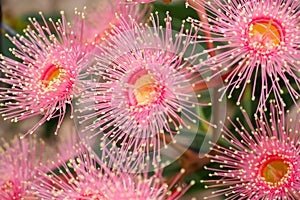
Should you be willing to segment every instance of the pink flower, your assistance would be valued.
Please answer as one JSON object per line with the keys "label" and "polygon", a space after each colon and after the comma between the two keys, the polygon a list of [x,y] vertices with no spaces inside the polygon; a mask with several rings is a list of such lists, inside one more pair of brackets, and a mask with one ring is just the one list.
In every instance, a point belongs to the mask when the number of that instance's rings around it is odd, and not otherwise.
{"label": "pink flower", "polygon": [[31,187],[34,182],[34,178],[38,173],[39,163],[40,163],[44,145],[43,142],[38,142],[33,138],[29,137],[28,140],[16,138],[9,143],[1,139],[0,156],[0,199],[13,199],[17,200],[26,199],[36,199],[35,194],[31,191]]}
{"label": "pink flower", "polygon": [[136,4],[129,4],[124,0],[105,0],[95,3],[91,3],[91,5],[88,5],[87,11],[84,12],[86,16],[85,17],[85,30],[83,36],[83,40],[88,44],[90,49],[92,49],[97,45],[104,41],[108,36],[114,26],[119,26],[119,20],[116,15],[121,15],[129,21],[129,18],[133,18],[138,22],[144,22],[148,17],[150,9],[146,6],[146,7],[142,9]]}
{"label": "pink flower", "polygon": [[299,191],[300,187],[300,148],[299,144],[300,140],[299,133],[300,129],[299,122],[299,113],[294,121],[285,118],[285,115],[272,106],[270,114],[270,125],[265,114],[262,118],[255,117],[256,124],[251,124],[250,119],[247,115],[245,109],[243,112],[245,119],[249,124],[246,126],[237,118],[237,123],[231,122],[237,133],[233,133],[225,127],[223,137],[230,145],[229,149],[218,145],[212,150],[216,151],[217,155],[211,157],[213,163],[217,163],[221,166],[217,168],[211,167],[207,169],[212,171],[211,177],[222,177],[219,179],[213,178],[204,182],[209,183],[208,187],[217,189],[210,197],[224,195],[229,199],[299,199],[300,195]]}
{"label": "pink flower", "polygon": [[[174,200],[183,195],[190,186],[188,185],[182,188],[173,186],[182,174],[178,175],[170,185],[163,184],[162,173],[161,169],[152,176],[148,176],[148,171],[133,174],[128,172],[130,165],[136,163],[130,159],[132,158],[124,158],[120,155],[116,158],[111,158],[114,163],[107,164],[113,169],[110,169],[96,157],[86,151],[84,153],[79,155],[76,159],[70,159],[66,164],[64,161],[58,160],[57,167],[60,168],[59,173],[53,172],[41,173],[40,183],[32,187],[39,192],[37,192],[37,197],[45,199],[63,199],[82,200],[87,199],[100,200],[125,200],[130,199],[161,200],[166,198]],[[82,146],[78,145],[75,149],[82,152]],[[170,194],[169,192],[171,188],[176,191]],[[127,164],[122,165],[123,161]]]}
{"label": "pink flower", "polygon": [[183,35],[184,27],[177,33],[172,33],[171,17],[167,14],[165,31],[161,28],[158,19],[158,15],[153,15],[151,21],[154,28],[138,25],[133,21],[128,23],[120,18],[121,25],[114,30],[114,36],[104,44],[100,45],[98,49],[101,53],[96,54],[92,65],[87,70],[89,74],[93,74],[91,82],[88,82],[86,91],[79,97],[77,110],[79,123],[82,127],[80,131],[82,137],[91,137],[98,135],[103,148],[113,142],[119,143],[124,151],[140,152],[147,156],[152,156],[155,161],[160,155],[160,148],[168,146],[164,134],[170,134],[172,142],[176,142],[174,136],[193,126],[197,127],[200,121],[208,123],[197,114],[199,107],[211,105],[202,101],[200,92],[194,91],[194,86],[203,80],[199,71],[194,65],[201,58],[189,59],[189,57],[199,50],[191,33],[192,29]]}
{"label": "pink flower", "polygon": [[78,26],[81,21],[75,21],[78,29],[74,30],[67,22],[62,12],[62,18],[56,23],[49,19],[49,25],[41,14],[44,25],[39,24],[35,19],[29,19],[33,28],[29,27],[25,30],[25,36],[9,37],[9,38],[16,48],[11,50],[17,61],[1,55],[1,60],[0,69],[4,75],[0,80],[2,83],[6,83],[9,87],[0,87],[0,97],[1,105],[0,112],[5,120],[9,120],[15,122],[38,115],[43,115],[42,119],[31,129],[27,133],[32,133],[41,125],[52,118],[59,117],[58,124],[55,133],[56,134],[61,124],[66,112],[66,104],[71,104],[74,94],[74,84],[79,71],[79,65],[80,61],[85,54],[85,48],[80,36],[82,27]]}
{"label": "pink flower", "polygon": [[[194,21],[194,24],[202,31],[210,31],[215,36],[212,38],[208,38],[204,36],[199,36],[201,42],[219,42],[217,47],[207,51],[217,51],[217,55],[207,59],[203,64],[209,66],[210,70],[218,71],[214,74],[229,73],[225,80],[227,84],[223,89],[223,97],[226,91],[230,92],[227,98],[231,98],[235,89],[241,89],[237,102],[238,106],[248,83],[253,82],[252,101],[256,98],[255,94],[260,93],[258,109],[265,108],[265,103],[271,93],[279,104],[285,103],[281,96],[283,92],[283,85],[287,86],[287,91],[295,103],[299,96],[299,85],[300,79],[296,72],[299,71],[299,65],[300,53],[299,46],[300,42],[299,9],[299,2],[291,0],[283,1],[264,0],[266,1],[256,0],[250,1],[242,0],[220,1],[221,0],[209,1],[204,4],[199,1],[190,1],[199,13],[203,15],[203,10],[207,10],[207,17],[209,24],[201,22]],[[295,88],[291,85],[295,81]],[[201,9],[204,5],[205,9]]]}
{"label": "pink flower", "polygon": [[149,3],[157,1],[155,0],[126,0],[126,2],[139,3]]}
{"label": "pink flower", "polygon": [[[142,3],[145,4],[157,1],[158,0],[126,0],[126,2],[138,3]],[[172,2],[172,0],[162,0],[163,2],[168,3]]]}

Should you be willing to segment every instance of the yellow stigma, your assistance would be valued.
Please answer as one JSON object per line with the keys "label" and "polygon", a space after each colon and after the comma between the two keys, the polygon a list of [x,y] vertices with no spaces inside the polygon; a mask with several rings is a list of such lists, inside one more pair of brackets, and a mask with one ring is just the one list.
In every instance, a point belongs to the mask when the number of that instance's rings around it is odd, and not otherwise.
{"label": "yellow stigma", "polygon": [[271,183],[276,184],[281,181],[282,178],[287,174],[288,170],[288,164],[287,164],[282,160],[274,160],[272,161],[267,163],[262,170],[262,176],[264,177],[265,181]]}
{"label": "yellow stigma", "polygon": [[279,26],[275,23],[274,23],[272,19],[269,20],[263,19],[253,21],[250,27],[249,31],[250,41],[255,48],[258,49],[270,50],[274,48],[280,44],[281,40],[281,34],[279,28]]}
{"label": "yellow stigma", "polygon": [[152,77],[148,74],[146,75],[144,75],[138,79],[137,80],[134,85],[135,87],[134,94],[138,105],[145,105],[150,103],[154,100],[156,99],[156,95],[155,82]]}
{"label": "yellow stigma", "polygon": [[134,86],[135,87],[134,92],[135,97],[138,105],[145,105],[150,103],[157,99],[157,91],[155,81],[149,74],[146,74],[137,79]]}
{"label": "yellow stigma", "polygon": [[57,68],[49,75],[48,80],[49,81],[53,81],[57,79],[58,79],[59,75],[60,75],[60,71],[59,68]]}
{"label": "yellow stigma", "polygon": [[14,192],[13,188],[14,190],[13,186],[14,188],[14,183],[13,182],[9,180],[10,181],[7,181],[3,184],[0,186],[0,190],[6,193],[13,193]]}
{"label": "yellow stigma", "polygon": [[151,104],[159,100],[160,97],[163,89],[159,87],[159,86],[155,79],[148,71],[144,69],[140,69],[130,76],[130,77],[127,83],[129,100],[131,105],[133,105],[142,106]]}
{"label": "yellow stigma", "polygon": [[61,76],[66,73],[61,68],[54,65],[51,65],[46,69],[41,78],[42,83],[45,88],[46,86],[46,88],[50,86],[55,82],[60,81]]}

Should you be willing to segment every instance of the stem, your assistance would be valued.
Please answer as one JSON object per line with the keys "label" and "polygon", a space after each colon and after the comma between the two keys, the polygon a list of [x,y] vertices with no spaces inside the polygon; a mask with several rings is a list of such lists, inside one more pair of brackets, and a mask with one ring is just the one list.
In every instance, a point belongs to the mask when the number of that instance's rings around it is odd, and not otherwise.
{"label": "stem", "polygon": [[[183,154],[179,158],[182,168],[186,170],[183,174],[180,172],[170,177],[166,180],[166,183],[169,184],[173,182],[178,176],[178,174],[181,174],[180,178],[177,182],[182,182],[186,176],[187,176],[197,171],[202,168],[211,161],[210,160],[207,156],[200,157],[199,154],[176,143],[172,143],[172,140],[170,136],[166,135],[162,136],[165,138],[166,142],[170,144],[178,151]],[[208,154],[213,155],[217,154],[215,153],[217,152],[212,151]]]}
{"label": "stem", "polygon": [[[181,182],[187,176],[197,171],[203,167],[210,162],[210,158],[206,156],[201,156],[197,153],[191,150],[187,149],[183,147],[178,144],[171,143],[171,138],[166,135],[164,137],[167,142],[172,144],[173,147],[183,154],[179,159],[181,162],[182,167],[185,171],[180,178]],[[222,116],[226,114],[226,111],[219,116],[219,113],[221,108],[218,101],[220,95],[218,89],[230,73],[230,71],[221,77],[222,81],[217,77],[208,82],[202,80],[200,83],[196,84],[194,88],[188,88],[194,91],[202,90],[210,88],[213,88],[213,123],[217,124]],[[192,7],[196,8],[200,19],[204,23],[209,24],[208,22],[203,0],[186,0]],[[217,55],[215,54],[213,42],[209,39],[213,37],[212,36],[209,30],[205,30],[204,33],[209,40],[206,43],[208,51],[210,49],[209,54],[211,57]],[[215,144],[221,131],[221,129],[218,125],[218,129],[213,129],[213,135],[212,140]],[[177,173],[169,178],[166,182],[170,183],[177,177]],[[208,153],[211,155],[215,155],[216,154],[215,150]],[[195,2],[198,1],[198,3]]]}
{"label": "stem", "polygon": [[[226,104],[225,100],[219,102],[221,95],[218,91],[218,90],[221,86],[226,78],[230,73],[229,71],[227,74],[223,75],[221,80],[219,79],[217,75],[215,79],[214,77],[211,82],[214,84],[206,84],[206,87],[211,86],[212,89],[213,87],[213,93],[212,102],[213,107],[212,122],[216,125],[225,118],[226,112]],[[205,4],[204,0],[187,0],[188,3],[197,10],[198,15],[201,21],[205,24],[209,24],[207,15],[206,10],[204,4]],[[212,38],[212,34],[211,33],[209,29],[208,31],[208,26],[204,26],[204,34],[208,39],[206,43],[208,51],[209,55],[212,57],[216,55]],[[212,130],[212,142],[216,143],[221,133],[221,127],[217,125],[217,128]],[[201,84],[197,86],[199,87],[203,86]],[[216,73],[215,71],[214,74]]]}

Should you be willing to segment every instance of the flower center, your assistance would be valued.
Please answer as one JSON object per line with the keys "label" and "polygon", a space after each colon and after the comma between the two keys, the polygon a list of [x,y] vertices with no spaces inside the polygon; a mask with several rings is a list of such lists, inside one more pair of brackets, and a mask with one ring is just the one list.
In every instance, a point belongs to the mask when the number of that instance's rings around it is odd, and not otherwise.
{"label": "flower center", "polygon": [[7,181],[3,184],[0,186],[0,190],[6,193],[13,193],[14,192],[13,189],[14,183],[11,181],[9,180]]}
{"label": "flower center", "polygon": [[53,83],[58,82],[60,81],[61,77],[61,76],[65,74],[65,71],[59,67],[56,67],[58,66],[52,64],[46,69],[41,78],[42,83],[45,88],[46,88],[52,85]]}
{"label": "flower center", "polygon": [[281,40],[282,36],[281,27],[277,22],[272,19],[256,19],[251,22],[249,30],[250,44],[250,46],[256,50],[260,50],[263,52],[273,50],[278,46],[280,45]]}
{"label": "flower center", "polygon": [[99,192],[95,194],[90,193],[86,192],[82,195],[84,198],[78,198],[75,200],[83,200],[89,198],[87,199],[96,200],[105,200],[107,199],[103,194]]}
{"label": "flower center", "polygon": [[159,100],[159,99],[161,95],[161,89],[151,74],[149,74],[147,70],[143,69],[141,69],[132,75],[127,83],[129,99],[130,103],[130,105],[136,105],[141,106],[148,105],[154,103]]}
{"label": "flower center", "polygon": [[263,167],[261,173],[262,177],[264,177],[265,181],[271,183],[276,184],[281,181],[281,180],[288,172],[289,167],[287,163],[286,164],[283,160],[277,159],[276,160],[272,160],[267,162]]}
{"label": "flower center", "polygon": [[4,184],[0,185],[0,194],[1,192],[3,193],[10,197],[9,199],[22,199],[26,200],[31,199],[35,199],[33,195],[31,194],[25,194],[25,192],[22,192],[22,191],[21,187],[18,187],[13,181],[9,180],[7,180]]}

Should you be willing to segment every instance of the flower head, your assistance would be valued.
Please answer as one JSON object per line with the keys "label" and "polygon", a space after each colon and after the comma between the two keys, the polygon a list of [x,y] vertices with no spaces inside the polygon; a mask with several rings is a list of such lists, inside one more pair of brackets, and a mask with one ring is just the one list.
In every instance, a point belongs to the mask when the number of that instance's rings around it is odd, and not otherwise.
{"label": "flower head", "polygon": [[[13,199],[17,200],[26,199],[35,199],[35,194],[31,191],[31,187],[34,182],[34,178],[38,173],[39,163],[40,163],[44,145],[43,142],[37,144],[35,138],[28,137],[30,138],[22,139],[16,138],[9,143],[3,140],[1,141],[0,154],[1,159],[0,164],[0,199]],[[40,154],[37,153],[40,152]]]}
{"label": "flower head", "polygon": [[[229,98],[232,96],[235,89],[241,88],[241,92],[238,99],[237,104],[239,105],[244,91],[248,83],[253,82],[252,99],[254,101],[256,92],[260,94],[259,103],[259,108],[265,108],[265,102],[272,93],[279,104],[285,103],[281,96],[284,91],[282,85],[286,85],[287,91],[295,103],[299,96],[299,77],[296,72],[299,71],[299,61],[300,55],[299,46],[300,40],[298,36],[300,34],[299,17],[299,2],[290,0],[285,1],[261,0],[248,1],[244,0],[232,0],[224,1],[218,0],[216,1],[209,1],[204,4],[199,1],[189,1],[197,10],[204,15],[204,10],[208,10],[207,19],[208,23],[194,21],[194,23],[201,31],[211,32],[215,37],[210,38],[199,36],[201,42],[219,42],[218,46],[214,50],[218,51],[217,55],[207,59],[204,64],[210,66],[210,69],[217,70],[215,74],[226,73],[225,80],[227,84],[223,89],[224,93],[229,90]],[[296,89],[291,85],[294,81]],[[278,82],[282,80],[282,84]]]}
{"label": "flower head", "polygon": [[79,65],[80,61],[85,54],[85,45],[80,41],[81,27],[75,30],[67,23],[63,13],[60,20],[56,23],[50,19],[48,24],[41,14],[44,24],[39,24],[36,19],[29,19],[32,26],[24,30],[25,36],[9,37],[15,48],[10,50],[18,61],[0,55],[1,62],[0,69],[5,76],[0,79],[0,81],[7,84],[8,88],[0,87],[0,97],[1,105],[0,112],[6,121],[8,119],[15,122],[37,115],[42,114],[42,119],[27,133],[32,133],[42,124],[46,121],[52,118],[59,117],[56,133],[64,117],[66,110],[66,104],[70,104],[74,95],[74,85],[79,69]]}
{"label": "flower head", "polygon": [[300,185],[300,154],[299,156],[300,148],[299,143],[300,139],[299,135],[300,131],[299,126],[299,113],[294,121],[288,118],[276,108],[272,106],[270,114],[270,125],[267,120],[267,115],[256,119],[256,124],[252,125],[244,109],[243,113],[247,122],[249,122],[248,127],[244,125],[237,118],[237,123],[231,122],[239,136],[237,136],[225,127],[223,137],[230,145],[229,149],[216,145],[213,150],[217,152],[217,156],[211,156],[212,162],[220,164],[220,168],[207,168],[215,173],[210,174],[213,177],[222,177],[218,180],[210,180],[204,181],[210,184],[208,187],[214,188],[217,187],[226,187],[215,191],[212,196],[226,195],[228,199],[299,199],[300,195],[299,191]]}
{"label": "flower head", "polygon": [[124,1],[126,0],[115,0],[111,1],[109,0],[105,0],[95,3],[93,2],[87,9],[85,12],[85,30],[83,36],[83,40],[88,44],[90,49],[92,49],[97,45],[104,41],[106,39],[113,28],[113,26],[119,26],[120,22],[117,15],[122,15],[128,21],[129,18],[133,18],[139,23],[144,22],[150,10],[147,6],[145,8],[141,9],[138,4],[129,4]]}
{"label": "flower head", "polygon": [[[108,166],[87,151],[81,151],[84,147],[81,145],[77,145],[75,149],[85,153],[77,155],[79,156],[75,159],[71,159],[66,163],[60,160],[58,161],[57,166],[60,169],[58,173],[52,172],[45,174],[46,173],[41,173],[42,178],[40,180],[41,182],[33,187],[37,191],[37,196],[40,198],[49,199],[53,198],[58,199],[63,199],[82,200],[87,199],[100,200],[124,200],[128,199],[137,200],[143,199],[148,200],[161,200],[166,198],[177,199],[185,193],[189,186],[186,186],[182,188],[173,187],[175,182],[179,180],[180,173],[170,185],[163,184],[162,171],[160,170],[150,177],[147,171],[140,173],[132,174],[128,172],[130,163],[136,162],[129,158],[125,158],[121,156],[112,159],[114,163],[106,163]],[[172,187],[176,191],[172,193],[169,192]],[[122,165],[125,159],[126,164]]]}
{"label": "flower head", "polygon": [[[126,0],[126,2],[143,3],[146,4],[149,3],[157,1],[155,0]],[[163,2],[168,3],[169,3],[173,0],[163,0]]]}
{"label": "flower head", "polygon": [[201,74],[194,65],[200,58],[188,60],[189,56],[198,51],[198,46],[194,44],[194,38],[190,29],[185,35],[183,26],[179,33],[173,34],[171,26],[171,17],[167,14],[165,31],[160,27],[158,19],[154,19],[154,14],[151,19],[154,28],[143,25],[139,25],[133,22],[129,24],[122,20],[122,26],[114,29],[114,37],[98,47],[101,53],[95,55],[94,63],[87,70],[87,74],[93,74],[91,80],[79,99],[77,112],[79,123],[84,127],[80,131],[82,137],[99,135],[103,147],[108,145],[105,141],[115,142],[121,145],[125,151],[131,150],[135,152],[140,151],[147,156],[153,156],[154,160],[160,155],[160,148],[167,145],[164,135],[169,133],[175,143],[174,135],[179,134],[183,129],[187,130],[205,120],[198,115],[197,111],[200,107],[210,105],[206,102],[199,102],[202,95],[194,90],[195,84],[203,81]]}
{"label": "flower head", "polygon": [[126,2],[131,3],[129,2],[136,3],[149,3],[157,1],[155,0],[126,0]]}

